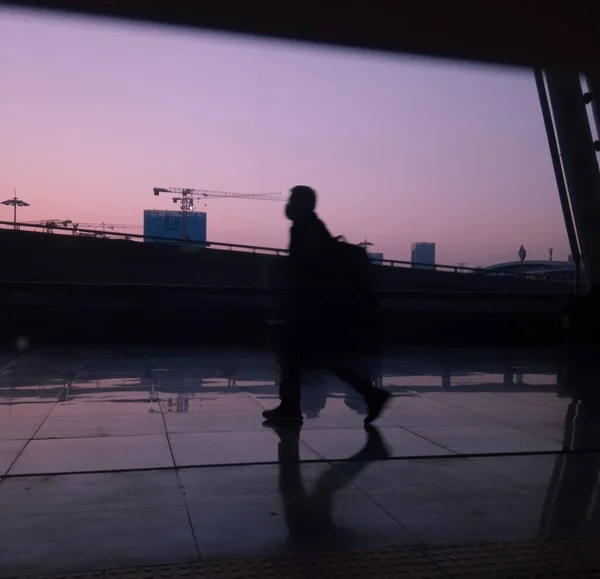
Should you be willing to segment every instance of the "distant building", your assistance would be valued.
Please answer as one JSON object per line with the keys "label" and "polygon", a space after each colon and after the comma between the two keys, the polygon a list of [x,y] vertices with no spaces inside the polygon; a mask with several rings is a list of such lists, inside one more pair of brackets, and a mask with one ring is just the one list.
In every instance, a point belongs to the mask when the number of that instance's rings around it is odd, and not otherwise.
{"label": "distant building", "polygon": [[369,252],[368,255],[374,265],[383,265],[383,253],[373,253]]}
{"label": "distant building", "polygon": [[412,244],[411,249],[411,263],[413,268],[430,269],[435,269],[435,243],[425,242],[417,242]]}
{"label": "distant building", "polygon": [[[147,236],[179,240],[183,239],[182,224],[182,215],[181,211],[171,210],[144,210],[144,235]],[[207,228],[207,214],[204,212],[192,212],[186,214],[185,221],[186,239],[199,242],[206,242]],[[144,241],[153,242],[160,242],[160,240],[146,239]]]}
{"label": "distant building", "polygon": [[558,280],[573,281],[575,273],[574,263],[567,261],[533,260],[523,261],[517,261],[496,264],[483,268],[482,272],[497,275],[505,275],[518,274],[526,277],[530,276],[534,278],[541,276]]}

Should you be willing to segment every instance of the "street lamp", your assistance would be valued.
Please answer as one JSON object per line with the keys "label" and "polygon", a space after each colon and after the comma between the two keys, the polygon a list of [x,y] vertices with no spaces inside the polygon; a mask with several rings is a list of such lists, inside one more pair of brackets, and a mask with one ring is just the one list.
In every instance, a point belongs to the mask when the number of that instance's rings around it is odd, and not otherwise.
{"label": "street lamp", "polygon": [[364,241],[357,244],[358,246],[363,247],[366,251],[368,248],[369,247],[374,245],[373,243],[368,241],[366,237]]}
{"label": "street lamp", "polygon": [[1,202],[1,204],[8,206],[13,206],[13,217],[14,229],[17,230],[17,207],[28,207],[29,205],[28,203],[17,198],[16,193],[16,189],[15,189],[13,198]]}

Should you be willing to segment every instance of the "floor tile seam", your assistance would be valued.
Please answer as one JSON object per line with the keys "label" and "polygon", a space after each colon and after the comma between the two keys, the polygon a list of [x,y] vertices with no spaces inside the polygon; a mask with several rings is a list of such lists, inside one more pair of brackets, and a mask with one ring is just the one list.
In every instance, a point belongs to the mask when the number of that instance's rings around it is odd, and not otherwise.
{"label": "floor tile seam", "polygon": [[[554,443],[561,444],[563,443],[563,438],[562,436],[559,440],[555,440],[544,435],[535,434],[526,430],[522,427],[513,424],[509,424],[505,422],[500,422],[499,420],[496,424],[508,427],[521,433]],[[563,435],[564,437],[564,424],[563,426]]]}
{"label": "floor tile seam", "polygon": [[[452,403],[445,399],[441,400],[435,400],[436,403],[447,406],[464,410],[468,412],[474,412],[468,409],[461,405],[456,403]],[[442,389],[440,386],[440,394],[451,394],[455,393],[460,394],[472,394],[472,392],[465,391],[459,392],[452,392],[452,390]],[[495,394],[495,392],[491,392],[489,393]],[[488,393],[487,391],[482,393]]]}
{"label": "floor tile seam", "polygon": [[[489,417],[488,417],[470,409],[468,409],[463,406],[455,404],[451,404],[445,401],[433,401],[435,402],[449,407],[454,409],[461,410],[467,413],[483,419],[489,420]],[[389,410],[393,410],[393,407],[388,407]]]}
{"label": "floor tile seam", "polygon": [[[316,425],[313,423],[314,419],[305,419],[302,425],[302,432],[332,432],[345,433],[349,431],[364,431],[364,422],[356,422],[355,424],[347,425],[338,425],[326,426]],[[375,426],[376,426],[379,431],[402,430],[402,427],[383,418],[379,418]],[[330,413],[327,418],[331,417]],[[326,421],[326,418],[321,419]],[[341,415],[344,412],[340,412]]]}
{"label": "floor tile seam", "polygon": [[[440,443],[430,439],[425,436],[418,433],[410,429],[419,428],[438,428],[435,426],[409,426],[401,428],[414,435],[424,439],[436,445],[446,449],[450,452],[460,455],[483,454],[499,454],[497,453],[462,453],[459,451],[454,451]],[[526,434],[545,442],[557,442],[522,431],[512,426],[500,423],[489,425],[478,425],[464,426],[461,428],[466,428],[480,426],[503,426],[512,430],[521,435]],[[548,453],[558,452],[558,450],[554,451],[522,451],[527,454],[533,452],[550,452]],[[518,455],[522,452],[515,452],[514,454]],[[501,454],[509,454],[508,452],[506,453],[498,453]],[[448,428],[454,428],[453,426]]]}
{"label": "floor tile seam", "polygon": [[412,537],[416,540],[416,545],[420,545],[424,543],[423,539],[422,539],[414,532],[395,516],[387,509],[376,499],[377,495],[370,494],[357,487],[362,491],[364,495],[368,498],[370,502],[383,512],[394,521],[405,531]]}
{"label": "floor tile seam", "polygon": [[[155,413],[143,412],[134,412],[132,413],[121,413],[117,415],[103,414],[97,414],[93,413],[87,414],[55,414],[51,417],[47,417],[53,421],[57,419],[91,419],[95,418],[108,419],[106,420],[112,419],[116,416],[131,417],[142,417],[154,414]],[[75,437],[67,437],[70,438],[77,438]]]}
{"label": "floor tile seam", "polygon": [[63,519],[74,518],[79,519],[84,516],[94,517],[99,516],[105,516],[110,517],[115,514],[121,514],[126,515],[154,513],[158,511],[162,511],[170,513],[176,512],[177,508],[185,508],[184,502],[182,501],[177,503],[173,502],[169,503],[130,507],[117,507],[89,509],[90,508],[73,510],[73,508],[51,510],[37,509],[25,509],[10,511],[3,511],[2,516],[3,525],[11,518],[20,520],[24,517],[46,518],[51,518],[60,517],[62,523]]}
{"label": "floor tile seam", "polygon": [[[213,417],[220,414],[224,414],[230,417],[236,417],[243,416],[256,418],[256,424],[248,429],[225,430],[202,430],[179,432],[172,431],[173,434],[184,434],[226,432],[236,433],[265,431],[265,427],[263,426],[264,418],[259,418],[260,415],[248,412],[232,412],[206,411],[208,412],[188,413],[166,413],[167,420],[176,420],[177,416],[195,417],[199,421],[204,416],[208,415]],[[362,422],[356,422],[356,424],[323,426],[314,423],[317,421],[325,421],[331,417],[331,413],[324,417],[320,417],[317,419],[305,419],[302,425],[302,432],[361,430],[364,426]],[[398,429],[402,427],[388,421],[384,424],[378,421],[377,425],[381,429]],[[343,411],[338,414],[345,414]],[[215,428],[220,428],[216,425]]]}
{"label": "floor tile seam", "polygon": [[168,430],[169,434],[175,436],[194,436],[211,435],[236,434],[240,436],[247,434],[255,433],[264,432],[265,428],[261,426],[254,429],[234,430],[184,430],[180,431],[176,430]]}
{"label": "floor tile seam", "polygon": [[61,436],[38,438],[31,438],[28,442],[45,441],[78,440],[96,440],[119,439],[141,439],[151,437],[159,437],[166,436],[167,433],[163,431],[158,433],[132,434],[99,435],[66,436]]}
{"label": "floor tile seam", "polygon": [[156,380],[154,374],[153,374],[149,356],[144,354],[143,361],[144,359],[145,368],[153,388],[155,391],[156,396],[159,406],[161,419],[163,424],[164,432],[169,450],[170,455],[173,466],[172,468],[176,468],[176,463],[172,446],[171,442],[167,428],[165,416],[158,392]]}
{"label": "floor tile seam", "polygon": [[[249,396],[252,399],[254,403],[258,405],[259,409],[266,410],[270,408],[262,403],[255,394],[252,393],[247,391],[244,391],[248,397]],[[277,395],[275,392],[273,395],[273,399],[277,399]]]}
{"label": "floor tile seam", "polygon": [[[481,403],[480,406],[508,406],[510,401],[515,402],[515,400],[508,397],[512,394],[526,394],[525,392],[519,391],[512,392],[508,391],[499,392],[492,389],[492,385],[487,385],[486,390],[482,387],[476,389],[473,385],[455,386],[451,388],[433,387],[414,385],[412,391],[417,392],[419,400],[426,399],[442,406],[455,406],[459,403],[452,400],[467,395],[493,395],[495,398],[487,404]],[[541,407],[547,407],[536,403],[531,403],[520,399],[517,401]],[[534,394],[543,394],[548,391],[539,391],[531,392]],[[410,388],[407,386],[394,386],[397,388]],[[555,392],[547,392],[555,394]]]}
{"label": "floor tile seam", "polygon": [[[0,482],[11,475],[11,471],[30,443],[34,440],[36,436],[48,419],[50,415],[60,402],[60,395],[59,397],[50,408],[48,412],[32,435],[13,460],[3,476],[0,480]],[[81,371],[85,367],[87,360],[82,361],[74,372],[70,380],[66,381],[63,387],[63,393],[67,390]]]}
{"label": "floor tile seam", "polygon": [[[518,396],[536,394],[540,395],[545,394],[551,394],[556,395],[556,391],[549,389],[557,386],[552,384],[542,385],[525,385],[521,388],[512,387],[512,389],[500,384],[487,383],[455,385],[448,389],[444,388],[439,391],[440,394],[492,394],[496,395],[498,400],[503,400],[501,405],[505,405],[507,400],[517,400],[524,403],[539,406],[546,406],[537,402],[532,402],[523,398],[509,398],[512,396]],[[502,391],[494,390],[493,387],[502,387]],[[529,390],[524,390],[526,386]],[[432,393],[437,392],[432,390]]]}
{"label": "floor tile seam", "polygon": [[[545,406],[537,406],[531,405],[532,408],[542,408],[553,413],[559,415],[554,419],[560,419],[561,417],[564,421],[564,411],[556,411]],[[489,416],[488,416],[477,411],[468,411],[470,412],[489,419]],[[493,407],[483,407],[486,408],[495,408]],[[530,411],[528,414],[525,415],[531,415]]]}
{"label": "floor tile seam", "polygon": [[[540,493],[547,490],[546,486],[531,488],[510,488],[517,485],[509,480],[506,489],[498,489],[490,491],[477,491],[469,490],[468,495],[463,491],[452,491],[439,496],[434,496],[427,501],[431,504],[459,501],[470,501],[472,500],[485,502],[496,500],[500,498],[519,499],[527,499],[532,492]],[[364,494],[373,498],[383,498],[396,497],[400,496],[404,499],[412,501],[418,501],[423,499],[426,493],[415,491],[392,490],[370,491],[361,488]],[[433,494],[432,490],[429,494]]]}
{"label": "floor tile seam", "polygon": [[[477,466],[492,475],[508,483],[513,486],[518,487],[523,492],[528,492],[532,490],[537,490],[544,493],[548,491],[549,480],[547,480],[541,485],[533,485],[521,482],[519,478],[512,479],[504,473],[497,471],[486,463],[482,463],[477,459],[498,458],[511,458],[510,456],[502,457],[491,457],[484,456],[480,457],[474,457],[470,460],[478,461]],[[559,451],[561,452],[549,453],[543,453],[538,456],[553,456],[557,457],[566,454],[579,454],[576,452],[571,452]],[[593,454],[595,453],[593,451],[585,451],[580,454]],[[532,457],[537,455],[528,455]]]}
{"label": "floor tile seam", "polygon": [[458,406],[452,406],[455,408],[459,408],[468,413],[479,418],[481,418],[489,422],[493,422],[502,423],[494,419],[490,419],[490,417],[475,410],[464,408],[466,407]]}
{"label": "floor tile seam", "polygon": [[[302,433],[300,433],[299,443],[303,445],[316,455],[320,459],[312,459],[313,462],[325,462],[329,464],[330,460],[326,458],[323,454],[319,452],[309,444],[309,443],[302,439]],[[274,461],[275,465],[279,463],[279,461]],[[298,462],[303,462],[302,460]]]}
{"label": "floor tile seam", "polygon": [[[404,427],[398,425],[398,427],[406,432],[423,440],[435,446],[445,450],[452,455],[458,455],[461,454],[437,442],[430,439],[425,436],[412,431],[409,427]],[[438,456],[437,454],[433,456]]]}
{"label": "floor tile seam", "polygon": [[[563,424],[563,436],[558,440],[556,440],[547,436],[539,434],[535,434],[526,430],[523,426],[513,424],[509,424],[506,422],[498,422],[496,423],[502,426],[505,426],[520,433],[547,441],[562,445],[563,444],[564,430],[564,421]],[[539,426],[543,426],[540,423]]]}
{"label": "floor tile seam", "polygon": [[[377,426],[379,428],[402,428],[402,426],[393,422],[385,416],[378,417]],[[335,428],[322,429],[325,430],[334,430],[351,429],[354,427],[339,427]]]}
{"label": "floor tile seam", "polygon": [[[597,449],[567,450],[562,449],[542,451],[537,450],[525,451],[501,451],[495,452],[463,453],[449,451],[448,453],[435,455],[413,455],[393,456],[386,459],[375,461],[375,462],[423,460],[473,459],[482,458],[495,458],[533,456],[548,456],[566,454],[579,454],[583,455],[600,453],[600,448]],[[347,461],[349,458],[329,459],[325,461],[338,463],[339,462]],[[307,460],[299,462],[320,462],[315,460]],[[276,460],[273,464],[277,464]]]}
{"label": "floor tile seam", "polygon": [[394,427],[403,429],[416,428],[441,427],[461,428],[467,426],[488,426],[491,422],[493,425],[493,422],[486,418],[486,422],[478,424],[452,424],[444,423],[443,420],[437,423],[431,424],[409,424],[397,422],[392,422],[392,419],[385,415],[384,419]]}
{"label": "floor tile seam", "polygon": [[32,437],[18,437],[14,438],[0,438],[0,443],[5,442],[25,442],[27,443],[34,440]]}
{"label": "floor tile seam", "polygon": [[[178,486],[180,495],[183,501],[184,506],[189,528],[192,538],[197,557],[200,558],[200,552],[198,540],[195,531],[192,519],[188,502],[186,496],[185,488],[180,476],[180,469],[177,467],[172,445],[169,432],[168,432],[166,419],[162,404],[160,404],[160,398],[157,393],[159,401],[159,406],[166,438]],[[154,375],[153,376],[149,357],[146,355],[144,359],[147,365],[147,371],[151,382],[155,390],[157,385]]]}
{"label": "floor tile seam", "polygon": [[[179,465],[160,467],[141,467],[131,468],[48,472],[7,474],[0,477],[0,479],[29,478],[47,476],[61,476],[116,473],[163,471],[178,469],[213,469],[233,467],[273,466],[279,464],[279,461],[255,461],[257,462],[196,464],[188,465]],[[417,455],[393,457],[383,460],[370,462],[439,460],[458,459],[498,458],[520,456],[540,456],[566,454],[598,454],[600,449],[576,451],[569,450],[549,451],[533,451],[511,452],[464,454],[452,453],[437,455]],[[301,459],[298,464],[314,464],[335,463],[347,461],[347,458],[333,459],[318,458],[320,459]]]}
{"label": "floor tile seam", "polygon": [[[531,414],[526,414],[521,418],[529,420],[524,420],[521,422],[527,422],[539,424],[556,424],[556,422],[564,423],[565,413],[561,412],[556,416],[552,417],[548,416],[544,416],[538,417]],[[471,414],[475,414],[484,418],[490,421],[502,422],[506,420],[506,418],[512,419],[515,415],[515,413],[509,413],[504,415],[493,412],[486,414],[479,412],[471,412]]]}
{"label": "floor tile seam", "polygon": [[[0,479],[34,478],[47,477],[56,477],[86,475],[113,474],[136,472],[156,472],[163,471],[201,469],[238,468],[248,467],[271,466],[278,465],[280,461],[262,461],[258,462],[234,463],[218,463],[191,465],[161,466],[112,469],[67,471],[23,473],[0,475]],[[324,464],[330,462],[325,459],[308,459],[304,460],[300,460],[298,464]]]}
{"label": "floor tile seam", "polygon": [[[542,408],[551,409],[553,408],[544,404],[540,404],[540,403],[525,399],[519,399],[519,403],[526,404],[530,406],[533,406],[537,408]],[[510,399],[508,396],[511,393],[501,392],[495,392],[500,397]],[[546,392],[540,391],[535,391],[530,394],[543,394]],[[556,399],[556,392],[547,392],[550,394],[554,394]],[[521,393],[524,394],[529,394],[527,393]]]}
{"label": "floor tile seam", "polygon": [[384,512],[389,516],[401,527],[409,534],[417,540],[416,545],[422,553],[424,547],[426,547],[428,543],[425,539],[421,538],[417,533],[412,530],[402,522],[399,518],[394,515],[387,509],[377,500],[378,496],[383,496],[381,495],[374,495],[370,497],[373,502]]}
{"label": "floor tile seam", "polygon": [[252,402],[257,408],[257,412],[259,412],[267,408],[261,404],[256,397],[251,396],[249,392],[246,390],[239,389],[236,385],[236,389],[244,394],[244,399],[250,399]]}
{"label": "floor tile seam", "polygon": [[[196,552],[197,557],[201,558],[199,543],[195,530],[190,510],[190,506],[187,497],[185,486],[180,475],[181,467],[177,467],[168,431],[166,435],[172,460],[174,465],[171,469],[174,470],[181,498],[182,498],[190,531]],[[166,430],[166,423],[164,414],[162,414],[164,425]]]}

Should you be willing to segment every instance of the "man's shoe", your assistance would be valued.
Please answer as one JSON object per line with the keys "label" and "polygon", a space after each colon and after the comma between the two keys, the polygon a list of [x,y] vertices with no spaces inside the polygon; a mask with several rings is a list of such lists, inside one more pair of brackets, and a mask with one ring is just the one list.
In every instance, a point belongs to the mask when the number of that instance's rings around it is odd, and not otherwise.
{"label": "man's shoe", "polygon": [[367,405],[368,413],[364,420],[364,424],[370,424],[378,418],[387,404],[391,395],[389,392],[380,388],[377,388],[366,397],[365,401]]}
{"label": "man's shoe", "polygon": [[262,415],[267,421],[272,422],[292,422],[299,423],[303,422],[303,416],[300,410],[292,410],[285,408],[280,405],[274,409],[268,410],[263,411]]}

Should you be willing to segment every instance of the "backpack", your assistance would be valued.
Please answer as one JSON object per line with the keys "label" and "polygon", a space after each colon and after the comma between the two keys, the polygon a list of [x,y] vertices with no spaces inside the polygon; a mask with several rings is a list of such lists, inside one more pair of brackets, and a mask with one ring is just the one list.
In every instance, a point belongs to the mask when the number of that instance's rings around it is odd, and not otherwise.
{"label": "backpack", "polygon": [[331,307],[333,315],[341,316],[353,331],[360,328],[359,332],[368,332],[363,337],[367,338],[370,347],[377,349],[381,338],[381,315],[377,293],[374,266],[365,248],[346,242],[344,238],[338,237],[333,240],[329,257],[331,268],[330,279],[333,279],[334,291],[331,297]]}
{"label": "backpack", "polygon": [[[342,237],[332,237],[320,247],[314,274],[307,290],[300,291],[301,300],[292,304],[292,316],[300,316],[302,323],[321,324],[330,338],[327,328],[334,328],[336,332],[342,332],[336,338],[337,343],[350,341],[353,345],[375,351],[380,341],[380,316],[373,265],[364,247],[346,242]],[[298,307],[301,303],[308,304]]]}
{"label": "backpack", "polygon": [[375,282],[373,272],[373,265],[365,249],[361,246],[348,243],[342,236],[334,237],[328,257],[329,271],[327,275],[331,284],[338,293],[340,300],[355,302],[357,306],[372,302],[375,298]]}

